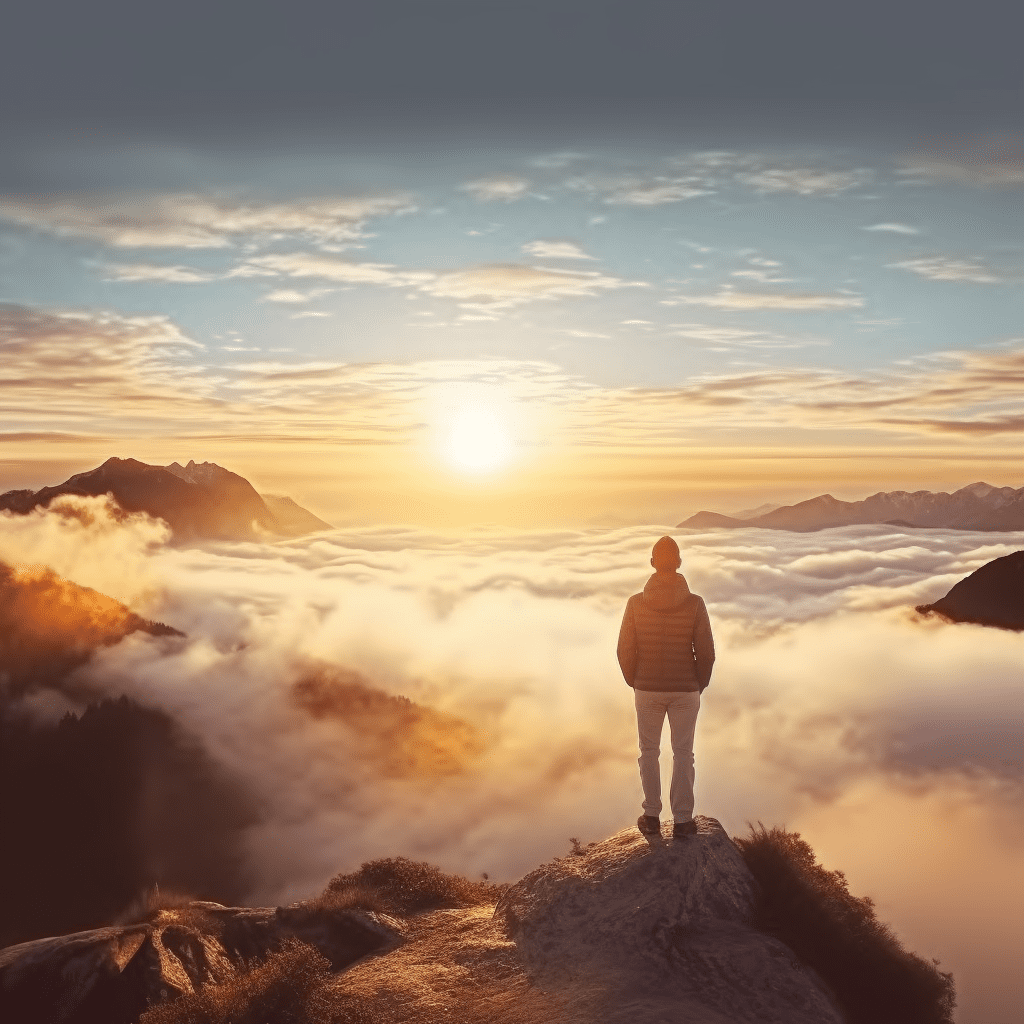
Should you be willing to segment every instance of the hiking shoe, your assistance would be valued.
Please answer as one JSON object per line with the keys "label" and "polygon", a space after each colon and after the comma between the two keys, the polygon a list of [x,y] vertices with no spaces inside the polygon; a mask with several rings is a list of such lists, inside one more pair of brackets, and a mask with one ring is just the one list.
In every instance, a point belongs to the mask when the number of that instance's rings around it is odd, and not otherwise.
{"label": "hiking shoe", "polygon": [[692,820],[687,822],[675,822],[673,828],[673,839],[684,839],[697,833],[697,826],[695,821]]}
{"label": "hiking shoe", "polygon": [[637,826],[640,832],[645,835],[649,835],[660,834],[660,820],[657,816],[641,815],[637,820]]}

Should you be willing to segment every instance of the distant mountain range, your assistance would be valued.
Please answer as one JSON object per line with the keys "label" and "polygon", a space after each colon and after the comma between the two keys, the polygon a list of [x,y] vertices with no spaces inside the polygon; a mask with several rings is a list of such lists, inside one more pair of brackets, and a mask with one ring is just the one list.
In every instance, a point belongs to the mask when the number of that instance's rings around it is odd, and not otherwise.
{"label": "distant mountain range", "polygon": [[267,535],[298,536],[332,527],[287,497],[260,495],[245,478],[210,462],[154,466],[132,459],[111,458],[95,469],[74,475],[61,484],[36,490],[13,490],[0,495],[0,509],[24,514],[35,508],[47,506],[58,495],[96,496],[110,494],[125,512],[143,512],[167,522],[176,539],[252,539]]}
{"label": "distant mountain range", "polygon": [[906,491],[880,492],[860,501],[846,502],[824,494],[793,505],[772,508],[761,514],[725,515],[709,511],[702,511],[678,524],[678,528],[741,528],[754,527],[801,532],[854,525],[885,524],[923,528],[946,528],[986,531],[1005,531],[1024,530],[1024,488],[997,487],[978,481],[954,492]]}
{"label": "distant mountain range", "polygon": [[933,604],[916,606],[921,614],[936,613],[955,622],[967,622],[1016,630],[1024,630],[1024,549],[990,561],[958,583],[942,598]]}

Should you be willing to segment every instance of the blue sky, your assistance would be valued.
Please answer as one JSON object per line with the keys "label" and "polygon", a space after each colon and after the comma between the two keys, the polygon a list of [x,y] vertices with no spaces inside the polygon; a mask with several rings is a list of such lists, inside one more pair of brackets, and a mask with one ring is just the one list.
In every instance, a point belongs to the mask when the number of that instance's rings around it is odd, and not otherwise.
{"label": "blue sky", "polygon": [[[1022,266],[1019,188],[1010,139],[980,139],[981,167],[954,153],[827,145],[721,150],[674,148],[668,150],[470,151],[445,159],[426,153],[400,163],[344,155],[223,160],[178,157],[178,175],[163,167],[159,190],[146,178],[161,154],[137,162],[145,188],[131,188],[113,168],[102,188],[3,199],[0,268],[7,302],[166,314],[204,346],[211,363],[238,358],[232,349],[291,350],[290,358],[393,360],[488,355],[553,361],[605,385],[674,385],[690,374],[721,373],[738,366],[819,366],[864,370],[937,351],[998,345],[1020,332]],[[436,276],[470,272],[482,266],[506,266],[508,279],[450,286],[437,283]],[[528,270],[568,275],[565,288],[549,279],[514,280]]]}
{"label": "blue sky", "polygon": [[[394,3],[395,23],[367,14],[351,24],[313,4],[306,29],[261,15],[211,20],[197,39],[179,38],[181,26],[114,9],[80,26],[34,91],[23,87],[44,26],[19,12],[26,47],[3,73],[10,89],[1,107],[10,140],[0,164],[0,292],[6,400],[0,408],[0,484],[34,486],[111,454],[223,461],[338,513],[354,488],[391,495],[350,515],[448,514],[442,492],[491,494],[488,519],[518,494],[535,510],[565,502],[629,520],[834,491],[848,497],[895,487],[953,488],[987,476],[998,485],[1017,481],[1024,357],[1019,74],[1002,40],[1015,15],[964,24],[943,7],[925,29],[900,7],[888,8],[889,38],[871,36],[862,21],[791,2],[769,24],[754,13],[738,24],[696,7],[688,21],[672,6],[562,3],[519,10],[451,1],[425,8]],[[483,415],[509,457],[467,477],[438,438]],[[320,32],[336,31],[338,60],[310,68]],[[380,478],[420,480],[399,501]],[[129,69],[144,47],[150,70]]]}

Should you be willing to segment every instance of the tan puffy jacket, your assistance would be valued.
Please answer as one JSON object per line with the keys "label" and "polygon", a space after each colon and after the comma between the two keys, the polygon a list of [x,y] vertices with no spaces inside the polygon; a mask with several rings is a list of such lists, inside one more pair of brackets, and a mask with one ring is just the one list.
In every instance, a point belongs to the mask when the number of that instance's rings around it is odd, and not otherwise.
{"label": "tan puffy jacket", "polygon": [[691,593],[684,577],[678,573],[656,572],[650,577],[642,593],[629,597],[621,626],[617,649],[618,660],[626,682],[635,689],[654,691],[703,691],[710,679],[715,653],[709,618],[703,599]]}

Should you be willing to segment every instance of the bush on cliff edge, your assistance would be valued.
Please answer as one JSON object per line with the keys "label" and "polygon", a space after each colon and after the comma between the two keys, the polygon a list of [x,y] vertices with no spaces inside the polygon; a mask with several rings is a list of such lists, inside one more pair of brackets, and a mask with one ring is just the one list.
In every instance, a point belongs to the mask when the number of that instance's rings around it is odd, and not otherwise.
{"label": "bush on cliff edge", "polygon": [[155,1004],[142,1014],[139,1024],[277,1024],[332,1024],[335,1019],[329,997],[324,988],[331,976],[331,964],[314,948],[295,939],[286,939],[278,950],[261,962],[255,960],[248,963],[246,968],[220,984],[208,984],[174,1001]]}
{"label": "bush on cliff edge", "polygon": [[473,881],[458,875],[446,874],[433,865],[399,856],[364,863],[357,872],[336,875],[318,900],[336,909],[362,909],[404,915],[442,908],[458,908],[494,903],[508,887],[483,881]]}
{"label": "bush on cliff edge", "polygon": [[955,999],[953,976],[905,949],[890,928],[876,918],[872,899],[852,896],[842,871],[829,871],[817,863],[813,850],[799,835],[778,827],[767,829],[759,823],[748,838],[734,840],[760,887],[757,925],[785,942],[831,986],[852,1024],[952,1024]]}

